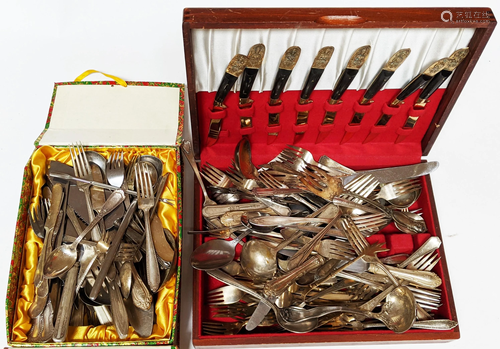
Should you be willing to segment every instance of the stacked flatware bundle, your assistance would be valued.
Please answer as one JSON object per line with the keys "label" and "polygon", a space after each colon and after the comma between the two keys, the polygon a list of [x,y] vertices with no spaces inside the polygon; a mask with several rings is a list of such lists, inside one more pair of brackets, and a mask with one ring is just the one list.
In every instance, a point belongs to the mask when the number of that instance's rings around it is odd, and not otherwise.
{"label": "stacked flatware bundle", "polygon": [[143,339],[151,335],[155,318],[156,293],[175,275],[178,250],[176,236],[177,232],[164,227],[158,213],[160,201],[175,211],[175,194],[169,186],[169,172],[164,173],[163,162],[158,157],[130,150],[108,149],[108,160],[100,152],[84,150],[80,144],[69,148],[70,165],[52,160],[48,166],[39,202],[32,206],[29,216],[31,226],[35,234],[44,241],[39,256],[33,283],[35,292],[34,299],[28,311],[32,326],[27,335],[28,342],[63,342],[67,340],[69,326],[88,326],[113,325],[120,340],[127,339],[132,332]]}
{"label": "stacked flatware bundle", "polygon": [[[191,255],[191,263],[194,268],[205,271],[211,278],[210,285],[204,285],[204,294],[208,293],[203,306],[209,308],[202,316],[203,333],[207,335],[224,335],[255,330],[276,333],[284,330],[297,333],[315,331],[385,327],[400,334],[412,328],[444,330],[456,327],[456,322],[441,318],[438,310],[441,303],[441,278],[432,270],[439,262],[440,238],[428,234],[425,219],[417,206],[423,183],[419,177],[433,171],[438,166],[436,162],[358,172],[352,170],[325,156],[316,160],[308,150],[288,145],[272,161],[257,168],[251,162],[249,139],[244,137],[237,146],[231,166],[224,170],[205,163],[199,171],[189,142],[184,142],[181,148],[196,174],[204,196],[202,213],[206,230],[190,232],[205,236]],[[410,233],[413,241],[418,241],[402,254],[384,236],[407,241]],[[215,289],[213,279],[226,285]]]}

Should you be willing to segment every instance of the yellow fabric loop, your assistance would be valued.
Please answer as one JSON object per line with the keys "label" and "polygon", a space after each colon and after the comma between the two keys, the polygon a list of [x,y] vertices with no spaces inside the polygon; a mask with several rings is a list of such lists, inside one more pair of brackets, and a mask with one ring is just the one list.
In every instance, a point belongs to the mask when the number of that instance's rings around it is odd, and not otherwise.
{"label": "yellow fabric loop", "polygon": [[[33,281],[39,254],[43,245],[43,241],[37,237],[32,228],[28,227],[24,248],[25,257],[22,267],[15,322],[14,320],[12,342],[27,342],[27,333],[31,327],[28,311],[35,296]],[[174,276],[163,285],[157,293],[155,306],[156,320],[151,336],[147,338],[140,338],[130,326],[126,341],[149,340],[167,340],[171,337],[174,313],[176,277]],[[53,161],[58,161],[72,166],[71,157],[67,148],[56,148],[49,146],[42,146],[33,153],[31,160],[31,165],[33,172],[33,195],[30,206],[31,211],[38,205],[45,179],[46,167]],[[127,165],[135,155],[154,155],[164,163],[163,174],[172,173],[169,177],[165,189],[161,195],[162,198],[173,199],[174,206],[177,202],[177,154],[175,148],[153,148],[127,147],[119,150],[124,150],[124,161]],[[113,326],[102,326],[86,326],[70,327],[68,333],[66,342],[87,342],[120,341]],[[160,202],[157,211],[164,228],[168,228],[176,238],[178,235],[178,224],[177,207]],[[92,149],[107,158],[119,149],[101,147]]]}
{"label": "yellow fabric loop", "polygon": [[95,70],[87,70],[76,78],[75,81],[78,82],[82,81],[85,78],[89,75],[95,73],[99,73],[105,76],[114,80],[115,82],[124,87],[127,87],[127,83],[122,79],[112,75],[108,74]]}

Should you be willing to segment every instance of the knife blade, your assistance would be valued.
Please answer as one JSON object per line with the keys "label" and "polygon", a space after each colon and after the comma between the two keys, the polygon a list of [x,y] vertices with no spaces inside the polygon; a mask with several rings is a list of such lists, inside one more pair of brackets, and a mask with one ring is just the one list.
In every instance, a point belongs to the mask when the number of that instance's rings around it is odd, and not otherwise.
{"label": "knife blade", "polygon": [[[225,109],[224,101],[232,87],[247,65],[248,59],[245,55],[237,54],[231,60],[227,67],[216,94],[213,104],[213,110],[216,111]],[[210,146],[214,145],[217,141],[220,133],[222,123],[222,119],[211,119],[210,122],[207,145]]]}
{"label": "knife blade", "polygon": [[[278,71],[276,75],[270,97],[269,104],[271,106],[281,105],[282,101],[279,98],[282,93],[287,82],[300,56],[301,50],[299,46],[292,46],[286,50],[281,59]],[[268,120],[268,126],[271,127],[280,125],[280,117],[279,113],[269,113]],[[272,144],[278,136],[277,131],[272,133],[268,133],[267,144]]]}
{"label": "knife blade", "polygon": [[[444,69],[447,63],[448,58],[444,58],[432,64],[422,73],[414,77],[400,92],[396,97],[396,98],[389,103],[389,107],[397,107],[402,104],[403,104],[405,99],[415,92],[420,88],[430,81],[434,76]],[[380,117],[374,126],[384,126],[388,123],[392,116],[392,115],[383,113]],[[374,140],[380,134],[371,132],[365,139],[362,143],[367,143]]]}
{"label": "knife blade", "polygon": [[[409,55],[411,51],[410,49],[401,49],[394,54],[387,62],[370,84],[365,93],[358,103],[361,105],[368,105],[372,103],[374,97],[383,87],[389,80],[398,68],[399,68]],[[349,124],[350,125],[360,125],[365,113],[355,112]],[[346,132],[341,141],[342,144],[350,140],[354,134],[354,132]]]}
{"label": "knife blade", "polygon": [[[470,48],[464,48],[455,51],[448,59],[445,67],[431,79],[423,89],[414,104],[414,109],[423,109],[429,101],[430,96],[448,79],[456,68],[468,54]],[[415,116],[409,115],[404,124],[402,129],[413,129],[419,117]],[[402,134],[396,139],[395,143],[400,143],[408,136]]]}
{"label": "knife blade", "polygon": [[345,185],[347,184],[357,177],[364,174],[370,174],[382,184],[384,184],[401,180],[420,177],[421,176],[429,174],[434,171],[439,167],[439,162],[435,161],[428,162],[411,165],[392,167],[383,168],[371,170],[358,171],[356,174],[342,178],[343,184]]}
{"label": "knife blade", "polygon": [[[348,62],[346,67],[337,80],[331,96],[327,103],[333,105],[342,103],[341,97],[348,88],[366,61],[371,50],[371,45],[366,45],[359,48],[353,53]],[[329,125],[333,124],[336,116],[336,112],[328,111],[327,110],[322,121],[322,125]],[[320,130],[316,140],[316,144],[322,142],[329,134],[331,130]]]}
{"label": "knife blade", "polygon": [[[252,105],[253,101],[249,97],[250,93],[258,72],[262,64],[263,59],[265,54],[265,46],[262,44],[256,44],[250,48],[247,56],[248,60],[247,65],[243,72],[239,95],[239,108],[248,108]],[[252,117],[240,117],[240,128],[248,128],[252,127]]]}
{"label": "knife blade", "polygon": [[[303,88],[300,97],[298,104],[303,105],[313,102],[309,98],[314,89],[319,81],[323,73],[333,54],[334,50],[334,46],[327,46],[320,49],[316,56],[314,60]],[[307,125],[308,120],[309,111],[299,111],[297,114],[296,125]],[[304,135],[305,131],[303,132],[296,132],[294,138],[294,144],[300,141]]]}

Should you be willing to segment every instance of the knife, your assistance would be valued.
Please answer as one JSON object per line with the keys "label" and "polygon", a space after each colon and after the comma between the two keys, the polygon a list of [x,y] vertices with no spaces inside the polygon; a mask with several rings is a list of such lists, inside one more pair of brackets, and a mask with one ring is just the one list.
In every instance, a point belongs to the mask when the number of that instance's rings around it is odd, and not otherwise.
{"label": "knife", "polygon": [[[313,102],[309,100],[310,96],[320,79],[323,73],[333,54],[334,50],[334,46],[327,46],[320,49],[317,55],[314,60],[308,76],[305,83],[300,96],[298,104],[303,105]],[[309,111],[299,111],[297,114],[296,125],[307,125],[308,120]],[[294,144],[300,141],[304,135],[305,131],[296,132],[294,138]]]}
{"label": "knife", "polygon": [[[346,67],[338,78],[328,103],[332,105],[342,103],[341,97],[348,88],[358,73],[360,68],[363,66],[366,61],[371,50],[370,44],[357,49],[350,58]],[[327,111],[322,121],[322,125],[329,125],[333,124],[337,113],[333,111]],[[331,130],[320,130],[316,140],[316,144],[321,142],[329,135]]]}
{"label": "knife", "polygon": [[[401,49],[394,54],[378,74],[373,80],[365,92],[365,93],[358,103],[361,105],[368,105],[373,103],[373,98],[382,88],[385,85],[395,72],[406,59],[412,50],[409,49]],[[349,124],[350,126],[360,125],[365,113],[355,112]],[[349,141],[356,132],[346,132],[341,140],[341,144]]]}
{"label": "knife", "polygon": [[[427,83],[446,66],[448,58],[444,58],[432,64],[422,73],[413,78],[400,92],[396,97],[389,105],[391,107],[396,107],[404,103],[404,100],[416,91]],[[392,116],[392,115],[383,113],[374,126],[384,126],[388,123]],[[374,140],[380,133],[376,133],[370,132],[363,142],[363,143],[367,143]]]}
{"label": "knife", "polygon": [[[271,106],[281,105],[282,101],[279,98],[300,56],[301,50],[299,46],[292,46],[286,50],[281,59],[278,71],[276,75],[270,97],[269,104]],[[269,113],[268,120],[268,127],[279,126],[280,124],[279,120],[280,116],[279,113]],[[268,133],[267,144],[272,144],[278,136],[278,132]]]}
{"label": "knife", "polygon": [[[213,104],[213,111],[219,111],[228,108],[223,104],[229,92],[234,85],[236,81],[246,67],[248,60],[246,56],[237,53],[230,62],[227,67],[216,94]],[[214,145],[217,141],[221,130],[222,119],[211,119],[210,124],[207,145],[210,146]]]}
{"label": "knife", "polygon": [[429,161],[431,162],[420,163],[412,165],[393,167],[383,168],[371,170],[359,171],[355,174],[347,177],[342,177],[343,185],[347,184],[357,177],[365,174],[369,174],[371,175],[382,184],[393,182],[406,179],[415,178],[431,173],[439,167],[439,163],[436,161]]}
{"label": "knife", "polygon": [[[252,87],[258,72],[262,64],[265,52],[265,46],[262,44],[256,44],[250,48],[247,56],[248,58],[248,62],[246,67],[243,72],[239,95],[239,108],[248,108],[252,105],[253,101],[249,97]],[[252,127],[252,117],[240,117],[240,128],[248,128]]]}
{"label": "knife", "polygon": [[[427,103],[430,103],[429,98],[451,75],[456,68],[463,60],[467,55],[469,51],[469,48],[464,48],[456,51],[449,57],[446,65],[443,70],[436,74],[423,89],[419,96],[414,104],[414,109],[424,109]],[[403,126],[403,129],[413,129],[419,117],[420,116],[415,116],[409,115]],[[402,134],[396,139],[395,143],[400,143],[408,136]]]}
{"label": "knife", "polygon": [[120,243],[135,212],[137,207],[137,200],[133,200],[131,204],[124,217],[117,231],[114,236],[109,248],[104,258],[101,262],[100,272],[97,276],[96,280],[89,295],[89,299],[95,300],[101,289],[104,279],[107,274],[110,267],[113,262],[117,252],[120,246]]}

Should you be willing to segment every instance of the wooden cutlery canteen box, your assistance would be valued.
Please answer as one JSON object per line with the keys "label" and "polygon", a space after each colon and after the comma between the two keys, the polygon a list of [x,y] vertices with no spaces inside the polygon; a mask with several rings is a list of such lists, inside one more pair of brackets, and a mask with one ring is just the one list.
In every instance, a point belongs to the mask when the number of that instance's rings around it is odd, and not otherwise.
{"label": "wooden cutlery canteen box", "polygon": [[[175,83],[127,82],[112,76],[115,81],[80,81],[87,75],[96,71],[87,71],[73,82],[55,84],[45,129],[35,143],[36,148],[25,168],[6,301],[8,344],[14,347],[54,346],[163,345],[176,348],[178,344],[178,322],[182,231],[182,176],[179,146],[182,138],[184,105],[184,85]],[[46,187],[51,182],[53,197],[56,183],[61,183],[63,189],[61,210],[53,230],[64,234],[64,242],[77,229],[70,217],[69,210],[83,230],[90,221],[83,194],[75,181],[48,176],[58,172],[75,176],[72,157],[86,155],[92,171],[92,179],[104,183],[111,164],[123,159],[126,188],[127,182],[136,178],[130,169],[147,168],[159,200],[155,212],[160,232],[169,231],[170,237],[166,241],[171,247],[171,260],[160,263],[160,280],[157,292],[150,292],[150,286],[140,287],[136,277],[144,274],[144,259],[133,239],[129,241],[130,225],[124,232],[123,238],[116,244],[115,257],[111,259],[109,270],[117,270],[115,279],[127,273],[120,268],[119,253],[125,253],[124,245],[133,246],[131,274],[133,279],[124,308],[117,312],[103,299],[99,302],[102,292],[95,299],[95,305],[87,296],[85,306],[82,300],[88,293],[84,286],[71,296],[75,302],[67,301],[73,309],[66,332],[61,335],[54,328],[63,317],[58,311],[59,301],[64,295],[64,278],[68,283],[70,272],[79,264],[82,271],[85,261],[84,257],[92,245],[83,241],[78,248],[79,259],[67,273],[51,280],[48,298],[39,316],[31,316],[30,308],[37,299],[39,290],[34,284],[36,269],[44,240],[36,235],[28,216],[39,214],[47,198]],[[131,193],[127,209],[127,198],[101,221],[102,241],[111,243],[107,251],[111,251],[116,241],[104,238],[118,235],[119,222],[126,220],[125,212],[135,212],[137,222],[145,221],[138,218],[140,204],[136,204],[135,195]],[[113,188],[105,189],[92,185],[91,196],[93,207],[100,194],[104,203],[114,193]],[[110,293],[117,284],[110,271],[104,285]],[[117,332],[114,320],[130,319],[130,326],[125,322],[122,333]],[[138,300],[146,300],[142,309],[136,306],[136,295],[141,295]],[[56,236],[53,245],[55,249],[58,240]],[[108,254],[102,251],[102,258]],[[99,252],[99,242],[95,245]],[[91,311],[83,311],[87,306]]]}
{"label": "wooden cutlery canteen box", "polygon": [[[251,143],[251,161],[257,166],[268,163],[290,144],[311,151],[316,161],[324,154],[355,171],[421,163],[422,157],[428,154],[479,58],[496,24],[492,11],[487,8],[265,8],[206,9],[193,8],[184,10],[183,30],[194,150],[201,166],[209,164],[221,169],[230,167],[238,143],[245,136]],[[387,329],[374,328],[361,330],[332,328],[306,333],[293,333],[277,329],[273,331],[260,328],[247,332],[244,328],[236,334],[208,334],[203,331],[203,324],[210,321],[235,321],[213,318],[207,299],[207,292],[224,284],[210,277],[204,271],[194,270],[193,293],[193,343],[195,347],[317,344],[321,343],[432,340],[452,340],[460,337],[459,327],[442,331],[412,328],[404,333],[395,333]],[[378,257],[402,253],[412,253],[431,236],[441,237],[429,175],[421,178],[423,190],[418,200],[411,208],[419,211],[427,224],[428,232],[413,235],[401,233],[391,224],[373,236],[371,242],[382,242],[389,250]],[[431,313],[434,319],[457,320],[443,246],[438,251],[441,260],[432,270],[441,277],[441,306]],[[202,204],[203,198],[200,190],[195,192],[195,230],[203,230]],[[320,49],[331,46],[335,49],[329,58],[318,58]],[[206,240],[200,235],[194,235],[194,249]],[[250,93],[248,79],[243,83],[243,75],[254,73]],[[401,49],[408,49],[403,57],[390,58]],[[390,81],[375,78],[388,72]],[[256,52],[249,51],[255,44],[263,44]],[[254,58],[260,55],[264,59],[256,65]],[[390,59],[398,68],[387,63]]]}

